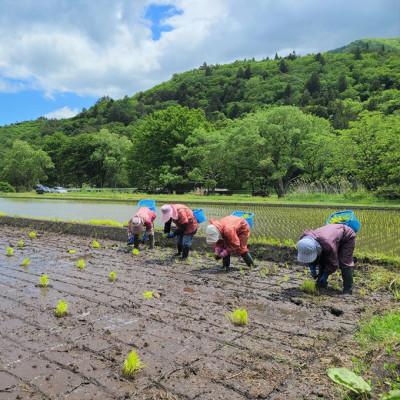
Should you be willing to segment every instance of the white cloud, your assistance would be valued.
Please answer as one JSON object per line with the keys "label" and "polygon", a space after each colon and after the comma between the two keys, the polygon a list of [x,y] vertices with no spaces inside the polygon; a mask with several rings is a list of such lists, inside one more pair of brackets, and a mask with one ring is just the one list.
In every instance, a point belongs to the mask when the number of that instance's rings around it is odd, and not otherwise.
{"label": "white cloud", "polygon": [[64,106],[44,115],[47,119],[59,119],[70,118],[76,115],[80,112],[78,109],[72,109],[67,106]]}
{"label": "white cloud", "polygon": [[[205,61],[209,63],[221,63],[243,58],[263,57],[293,49],[300,54],[302,48],[317,51],[338,47],[358,38],[398,35],[398,13],[400,2],[396,0],[280,0],[174,0],[57,0],[1,0],[0,5],[0,91],[10,90],[10,85],[4,82],[22,80],[43,91],[48,95],[58,92],[73,92],[79,95],[109,95],[115,97],[132,94],[167,79],[174,73],[197,67]],[[144,20],[146,6],[154,4],[171,4],[182,10],[182,14],[166,17],[163,22],[173,27],[172,31],[163,33],[159,41],[153,41],[149,21]],[[14,84],[13,90],[19,86]]]}

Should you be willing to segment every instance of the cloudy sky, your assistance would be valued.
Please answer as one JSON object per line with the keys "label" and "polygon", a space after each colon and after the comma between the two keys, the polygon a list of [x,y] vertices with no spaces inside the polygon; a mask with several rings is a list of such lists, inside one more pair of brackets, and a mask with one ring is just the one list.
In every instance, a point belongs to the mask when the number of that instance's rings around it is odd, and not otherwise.
{"label": "cloudy sky", "polygon": [[195,68],[204,63],[223,63],[245,58],[262,58],[278,53],[285,54],[294,49],[301,54],[332,49],[359,38],[400,36],[400,0],[94,0],[0,0],[0,125],[46,115],[53,118],[72,116],[82,108],[92,105],[99,96],[107,95],[117,98],[145,89],[170,78],[173,73]]}

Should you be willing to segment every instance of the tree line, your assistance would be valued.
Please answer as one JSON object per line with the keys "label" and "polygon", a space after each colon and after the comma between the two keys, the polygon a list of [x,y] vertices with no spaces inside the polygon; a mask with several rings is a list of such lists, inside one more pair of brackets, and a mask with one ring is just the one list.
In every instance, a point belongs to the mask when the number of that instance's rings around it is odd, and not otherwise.
{"label": "tree line", "polygon": [[318,54],[298,57],[294,52],[285,57],[259,61],[247,60],[225,65],[202,65],[199,69],[180,74],[148,91],[116,101],[103,97],[91,108],[68,120],[48,120],[43,118],[0,128],[0,179],[21,190],[28,190],[37,182],[47,182],[52,185],[79,186],[86,184],[99,187],[135,187],[148,190],[180,191],[200,187],[210,190],[219,187],[263,193],[275,192],[282,197],[292,183],[301,178],[332,183],[345,180],[355,187],[360,184],[369,190],[394,195],[399,192],[400,145],[399,140],[400,78],[400,53],[370,46],[354,47],[348,52]]}

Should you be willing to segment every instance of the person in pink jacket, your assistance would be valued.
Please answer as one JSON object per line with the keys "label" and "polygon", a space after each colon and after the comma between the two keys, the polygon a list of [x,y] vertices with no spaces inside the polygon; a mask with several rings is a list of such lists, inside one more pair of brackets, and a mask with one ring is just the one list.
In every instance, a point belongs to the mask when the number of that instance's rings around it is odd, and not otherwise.
{"label": "person in pink jacket", "polygon": [[317,281],[317,286],[321,288],[326,288],[329,275],[333,273],[339,268],[341,269],[343,284],[343,294],[352,294],[353,282],[353,272],[354,262],[353,255],[355,246],[356,234],[351,228],[343,224],[329,224],[314,230],[306,230],[297,244],[298,256],[298,261],[302,263],[308,264],[312,275]]}
{"label": "person in pink jacket", "polygon": [[129,221],[128,226],[128,244],[134,244],[134,248],[139,248],[139,244],[142,239],[143,243],[148,237],[149,243],[149,248],[152,249],[154,248],[154,221],[156,218],[156,213],[152,211],[146,207],[141,207]]}
{"label": "person in pink jacket", "polygon": [[249,252],[247,244],[250,236],[250,229],[248,224],[245,219],[235,216],[227,216],[219,220],[211,220],[206,230],[206,240],[207,244],[213,245],[216,258],[223,260],[223,265],[227,270],[230,266],[230,254],[241,256],[249,267],[254,265],[254,262]]}
{"label": "person in pink jacket", "polygon": [[[192,244],[193,237],[196,233],[198,228],[198,223],[191,209],[182,204],[166,204],[161,207],[161,218],[164,225],[164,232],[169,238],[176,237],[177,241],[177,249],[178,251],[177,256],[181,256],[182,261],[187,258]],[[171,226],[173,222],[177,229],[171,233]]]}

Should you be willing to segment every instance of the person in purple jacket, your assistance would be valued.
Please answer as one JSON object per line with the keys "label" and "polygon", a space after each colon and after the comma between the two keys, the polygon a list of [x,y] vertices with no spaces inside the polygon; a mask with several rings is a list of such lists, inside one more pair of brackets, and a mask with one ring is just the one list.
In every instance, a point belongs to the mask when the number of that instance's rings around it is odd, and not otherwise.
{"label": "person in purple jacket", "polygon": [[340,267],[343,281],[343,294],[352,294],[353,282],[353,273],[354,261],[353,256],[355,245],[356,234],[351,228],[343,224],[329,224],[314,230],[305,230],[302,237],[297,243],[298,261],[302,263],[308,264],[312,275],[317,281],[317,287],[326,289],[329,275],[333,273]]}

